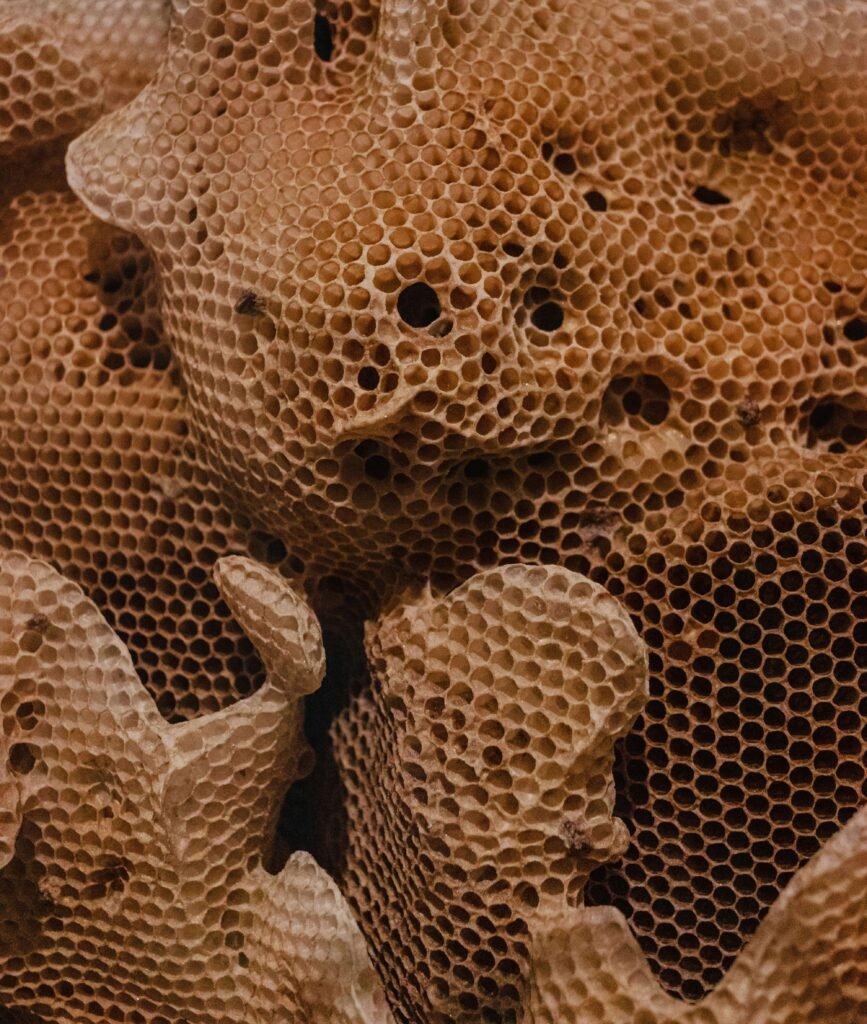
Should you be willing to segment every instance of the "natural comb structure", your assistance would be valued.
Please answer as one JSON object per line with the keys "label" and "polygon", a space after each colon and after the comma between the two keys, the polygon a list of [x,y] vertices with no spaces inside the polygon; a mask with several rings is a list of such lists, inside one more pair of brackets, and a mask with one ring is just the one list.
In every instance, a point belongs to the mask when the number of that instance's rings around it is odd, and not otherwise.
{"label": "natural comb structure", "polygon": [[346,792],[341,882],[374,949],[399,1020],[432,1022],[521,1020],[529,1024],[554,1022],[757,1024],[860,1020],[867,1008],[867,810],[863,810],[793,881],[720,986],[694,1008],[664,994],[621,914],[612,907],[581,907],[584,886],[593,867],[621,856],[629,839],[613,813],[613,742],[627,730],[646,701],[646,654],[627,615],[603,589],[563,569],[515,566],[480,574],[441,600],[428,594],[393,611],[367,633],[372,679],[371,695],[358,698],[338,722],[336,751]]}
{"label": "natural comb structure", "polygon": [[693,999],[713,989],[789,879],[864,802],[864,539],[865,231],[865,8],[854,2],[521,1],[324,4],[197,1],[177,6],[168,55],[155,79],[134,102],[74,142],[67,162],[73,185],[93,212],[141,235],[160,271],[167,329],[186,383],[193,436],[231,500],[305,566],[315,606],[329,618],[363,618],[416,578],[444,591],[477,571],[512,561],[558,564],[602,582],[632,613],[651,651],[650,705],[624,743],[617,769],[620,808],[634,839],[623,861],[595,873],[587,897],[623,908],[666,988]]}
{"label": "natural comb structure", "polygon": [[63,170],[63,154],[70,135],[134,94],[152,72],[165,46],[169,12],[162,2],[10,3],[0,4],[0,158],[4,174],[0,195],[0,424],[0,545],[46,559],[82,585],[129,646],[139,674],[167,718],[180,719],[215,710],[252,691],[262,679],[261,664],[220,598],[210,575],[217,557],[230,551],[270,556],[266,537],[241,535],[189,445],[177,373],[164,339],[151,260],[137,238],[98,223],[69,191]]}
{"label": "natural comb structure", "polygon": [[527,915],[556,913],[579,899],[589,873],[597,864],[622,853],[629,840],[622,821],[613,818],[613,743],[628,728],[646,698],[645,652],[627,615],[603,589],[561,568],[515,566],[480,574],[440,601],[427,594],[417,603],[399,608],[367,633],[373,688],[340,719],[336,753],[346,791],[346,834],[342,881],[373,948],[400,1020],[436,1022],[515,1019],[522,1002],[527,956]]}
{"label": "natural comb structure", "polygon": [[164,51],[168,17],[167,5],[161,0],[130,0],[121,4],[113,0],[5,0],[0,8],[0,155],[3,159],[32,147],[67,138],[88,126],[101,114],[130,99],[145,84]]}
{"label": "natural comb structure", "polygon": [[[859,0],[228,0],[4,0],[0,23],[0,547],[11,550],[0,593],[12,616],[4,654],[28,698],[7,713],[0,916],[9,954],[0,981],[15,1020],[380,1020],[365,951],[332,882],[302,853],[275,878],[276,846],[304,837],[343,887],[397,1018],[408,1022],[859,1024],[867,1015],[864,869],[867,441],[867,10]],[[275,841],[278,803],[302,754],[298,665],[320,657],[314,620],[286,578],[304,590],[326,633],[328,684],[306,704],[317,775],[290,794]],[[133,677],[124,646],[165,719],[163,726]]]}
{"label": "natural comb structure", "polygon": [[140,234],[155,255],[162,279],[167,327],[186,379],[194,434],[236,499],[290,543],[314,573],[376,602],[388,581],[408,569],[447,580],[529,549],[559,558],[581,541],[575,526],[603,510],[646,534],[648,514],[682,505],[711,478],[741,477],[770,453],[791,450],[790,465],[799,471],[815,446],[848,449],[858,438],[859,309],[864,289],[857,190],[862,186],[864,12],[837,3],[777,12],[764,3],[695,6],[675,2],[587,5],[485,3],[474,15],[433,2],[340,14],[329,60],[315,51],[315,12],[303,4],[258,2],[232,5],[199,0],[178,7],[168,55],[154,83],[70,147],[69,171],[75,188],[94,212]]}
{"label": "natural comb structure", "polygon": [[288,783],[310,764],[301,731],[301,697],[318,686],[324,669],[318,626],[304,603],[279,578],[244,559],[226,559],[218,565],[219,585],[241,623],[251,623],[270,678],[254,696],[219,714],[170,727],[165,724],[137,678],[127,652],[83,592],[41,562],[12,555],[0,567],[2,648],[0,712],[3,723],[2,827],[0,885],[0,983],[4,1005],[53,1021],[215,1022],[219,1020],[385,1022],[361,939],[333,883],[305,854],[294,855],[278,874],[269,873],[269,852],[280,801]]}
{"label": "natural comb structure", "polygon": [[664,995],[651,975],[646,960],[621,915],[612,908],[577,909],[539,923],[539,932],[531,946],[531,959],[536,969],[522,1019],[527,1024],[574,1024],[603,1019],[608,1024],[624,1024],[639,1020],[648,1024],[806,1024],[816,1021],[861,1021],[867,1011],[867,970],[864,955],[867,935],[867,813],[863,809],[797,876],[776,902],[755,938],[714,992],[694,1007]]}

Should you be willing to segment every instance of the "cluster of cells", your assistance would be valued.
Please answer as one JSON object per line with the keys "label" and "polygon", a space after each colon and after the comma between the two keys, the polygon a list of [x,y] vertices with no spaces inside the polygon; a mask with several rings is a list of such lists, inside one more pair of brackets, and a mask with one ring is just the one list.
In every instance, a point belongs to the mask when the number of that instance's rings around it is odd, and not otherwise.
{"label": "cluster of cells", "polygon": [[667,989],[695,998],[715,988],[790,879],[857,810],[867,795],[864,723],[867,657],[867,550],[863,491],[840,490],[831,501],[816,501],[813,495],[831,483],[820,474],[793,496],[780,488],[751,512],[709,501],[674,544],[651,545],[640,563],[623,567],[617,554],[590,576],[603,580],[632,613],[650,650],[651,696],[638,725],[623,742],[617,767],[618,810],[629,820],[633,843],[624,859],[599,869],[587,890],[588,902],[620,906]]}
{"label": "cluster of cells", "polygon": [[[0,299],[0,544],[46,559],[83,586],[125,643],[164,717],[180,719],[223,708],[262,684],[263,664],[217,591],[212,568],[225,552],[247,552],[304,586],[325,630],[334,677],[360,653],[361,623],[402,606],[421,585],[434,601],[514,562],[583,574],[621,603],[650,651],[650,702],[617,747],[616,810],[631,836],[623,857],[594,869],[584,890],[588,902],[622,909],[662,987],[689,1002],[717,987],[785,885],[865,801],[865,521],[867,510],[867,15],[858,0],[616,0],[315,0],[193,0],[176,6],[168,39],[162,3],[7,4],[0,14]],[[449,902],[431,925],[406,919],[403,942],[430,977],[424,993],[374,919],[410,891],[396,865],[411,853],[393,816],[379,808],[373,855],[341,874],[393,1003],[408,1020],[441,1001],[466,1014],[517,1004],[505,980],[534,900],[562,883],[550,864],[520,892],[503,876],[507,910],[480,960],[456,937],[469,910]],[[324,798],[299,802],[308,818],[344,799],[344,834],[321,839],[340,865],[353,848],[347,773],[394,709],[369,710],[383,678],[377,660],[328,741],[328,719],[345,696],[336,677],[312,724]],[[419,736],[405,740],[420,771],[471,771],[444,725],[418,718]],[[532,757],[502,724],[490,745],[506,764]],[[82,124],[131,97],[152,71],[151,84],[70,144]],[[584,869],[563,893],[577,902]]]}
{"label": "cluster of cells", "polygon": [[371,692],[356,699],[338,720],[337,755],[345,794],[343,835],[337,845],[337,876],[377,954],[377,962],[399,1021],[487,1021],[516,1019],[522,1007],[528,956],[528,921],[556,914],[579,895],[595,865],[622,853],[629,840],[623,822],[613,817],[613,742],[627,730],[646,699],[646,654],[626,611],[598,585],[559,567],[508,566],[479,574],[441,599],[427,597],[400,607],[368,631],[367,646],[372,676]]}
{"label": "cluster of cells", "polygon": [[278,577],[244,557],[221,560],[216,574],[227,601],[261,647],[269,678],[256,694],[219,714],[173,725],[166,724],[136,675],[128,652],[82,590],[43,562],[5,552],[0,561],[0,602],[5,632],[0,665],[0,710],[3,758],[0,779],[0,991],[12,1020],[207,1024],[235,1018],[263,1024],[333,1020],[341,1024],[387,1024],[361,937],[333,881],[304,853],[282,865],[271,860],[275,820],[286,786],[310,762],[302,732],[302,696],[318,687],[325,667],[319,627],[306,602]]}
{"label": "cluster of cells", "polygon": [[[0,155],[4,170],[0,214],[0,546],[47,559],[86,588],[132,652],[139,674],[166,718],[178,720],[221,708],[262,683],[262,664],[219,597],[212,575],[217,556],[235,550],[273,562],[273,539],[238,526],[190,448],[177,372],[164,337],[151,258],[137,238],[97,222],[69,190],[62,163],[69,133],[84,126],[64,113],[76,95],[90,98],[77,109],[85,123],[93,121],[105,105],[128,99],[144,82],[165,45],[166,17],[161,4],[143,1],[132,4],[6,4],[0,14]],[[94,56],[106,34],[129,51],[123,61]],[[21,38],[38,40],[38,52],[26,48]]]}
{"label": "cluster of cells", "polygon": [[129,100],[146,82],[164,51],[169,11],[162,0],[132,0],[124,5],[108,0],[5,0],[0,11],[0,157],[5,159],[37,146],[48,146],[80,132],[104,112]]}
{"label": "cluster of cells", "polygon": [[867,813],[863,810],[825,844],[807,868],[799,872],[775,903],[757,935],[712,993],[696,1004],[665,996],[650,974],[648,962],[621,915],[613,907],[579,907],[542,927],[531,941],[532,972],[520,1024],[579,1024],[590,1019],[619,1024],[640,1020],[645,1024],[785,1024],[810,1024],[814,1021],[859,1021],[864,1017],[867,977],[863,955],[867,926],[863,910],[867,865],[863,853],[867,835]]}
{"label": "cluster of cells", "polygon": [[0,544],[48,559],[88,589],[133,652],[139,672],[167,717],[188,717],[200,710],[215,710],[258,680],[260,667],[251,646],[230,623],[211,576],[215,560],[235,539],[230,521],[208,481],[185,450],[186,431],[168,349],[163,342],[149,257],[134,239],[97,223],[54,174],[11,198],[4,212],[12,231],[0,244],[0,259],[7,273],[1,282],[0,359],[3,435],[0,444]]}

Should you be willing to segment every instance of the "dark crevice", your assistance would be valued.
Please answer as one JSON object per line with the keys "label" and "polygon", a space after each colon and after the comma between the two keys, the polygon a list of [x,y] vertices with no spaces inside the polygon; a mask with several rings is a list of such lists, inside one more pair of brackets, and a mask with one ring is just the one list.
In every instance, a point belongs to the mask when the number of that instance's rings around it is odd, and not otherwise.
{"label": "dark crevice", "polygon": [[257,561],[269,565],[280,565],[287,557],[288,553],[285,544],[280,537],[261,531],[255,530],[249,535],[248,548],[251,556]]}
{"label": "dark crevice", "polygon": [[314,50],[318,58],[324,62],[331,61],[334,50],[334,42],[331,24],[324,14],[316,14],[314,18],[313,36],[314,40]]}
{"label": "dark crevice", "polygon": [[466,478],[475,480],[488,478],[491,473],[491,467],[488,461],[484,459],[471,459],[464,467],[464,474]]}
{"label": "dark crevice", "polygon": [[705,186],[699,186],[692,193],[693,197],[698,201],[704,204],[713,206],[726,205],[731,203],[731,198],[719,191]]}

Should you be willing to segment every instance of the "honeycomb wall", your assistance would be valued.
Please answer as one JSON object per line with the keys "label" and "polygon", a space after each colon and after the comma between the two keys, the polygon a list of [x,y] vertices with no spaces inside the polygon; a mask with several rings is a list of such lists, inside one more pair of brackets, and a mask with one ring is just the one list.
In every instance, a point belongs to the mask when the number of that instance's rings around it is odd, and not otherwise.
{"label": "honeycomb wall", "polygon": [[[514,894],[492,963],[450,932],[465,927],[466,908],[440,908],[432,933],[415,930],[432,906],[406,911],[407,821],[391,755],[394,706],[380,696],[425,669],[383,667],[370,631],[371,670],[350,681],[343,665],[361,662],[361,624],[414,613],[416,591],[434,606],[515,562],[583,575],[621,604],[649,649],[649,702],[618,745],[612,798],[630,845],[600,842],[600,866],[581,868],[563,894],[579,922],[599,923],[615,956],[639,964],[618,1007],[646,992],[663,1019],[742,1010],[776,1021],[742,993],[766,984],[754,951],[788,928],[785,906],[816,907],[787,894],[856,843],[865,786],[864,564],[867,312],[865,180],[867,13],[859,0],[554,2],[550,0],[387,0],[383,4],[230,0],[80,4],[0,3],[0,294],[0,544],[48,561],[83,587],[127,646],[162,715],[175,721],[225,709],[263,684],[264,664],[218,591],[213,572],[219,555],[247,552],[302,585],[326,632],[333,678],[306,702],[319,762],[311,787],[283,810],[283,837],[309,833],[342,800],[341,828],[316,839],[349,897],[396,1013],[413,1020],[422,1014],[603,1012],[574,982],[584,968],[580,944],[546,975],[551,946],[579,924],[536,923],[501,859],[490,883]],[[796,999],[790,1012],[859,1020],[864,984],[854,967],[841,967],[838,1003]],[[815,953],[833,963],[865,950],[856,860],[839,952]],[[462,848],[446,843],[429,889],[437,894]],[[427,774],[438,757],[434,741],[411,762]],[[441,732],[420,715],[410,747]],[[379,767],[368,781],[353,778],[367,760]],[[623,913],[652,973],[623,932]],[[384,806],[373,808],[366,786],[381,787]],[[526,756],[502,738],[503,759]],[[561,868],[539,869],[556,888]],[[429,820],[412,821],[425,843]]]}
{"label": "honeycomb wall", "polygon": [[243,557],[220,560],[216,574],[225,598],[260,648],[269,678],[256,694],[221,713],[168,727],[143,689],[124,646],[78,587],[41,561],[7,554],[0,563],[0,619],[3,629],[0,682],[4,756],[0,792],[0,997],[17,1020],[84,1021],[126,1020],[146,1024],[240,1020],[258,1022],[335,1020],[344,1024],[388,1024],[359,932],[334,884],[307,854],[295,854],[279,872],[270,863],[276,817],[283,794],[292,779],[309,770],[311,753],[302,736],[302,697],[320,685],[325,663],[318,624],[304,601],[275,575]]}
{"label": "honeycomb wall", "polygon": [[46,558],[85,588],[129,646],[139,674],[167,718],[179,720],[218,709],[254,690],[263,679],[260,661],[219,597],[211,576],[217,556],[230,552],[249,553],[272,564],[285,556],[270,537],[238,527],[190,445],[177,369],[164,336],[151,257],[135,237],[98,223],[69,190],[62,164],[68,139],[104,112],[131,98],[152,73],[166,45],[169,9],[155,0],[132,3],[8,3],[0,5],[0,155],[4,177],[0,192],[0,423],[0,546]]}
{"label": "honeycomb wall", "polygon": [[672,990],[694,997],[714,988],[791,878],[865,802],[865,596],[863,499],[857,490],[836,489],[833,501],[816,501],[829,476],[818,474],[803,484],[792,503],[780,501],[785,490],[770,491],[778,499],[747,515],[737,507],[737,489],[726,496],[733,509],[711,500],[702,507],[703,529],[685,527],[681,542],[656,552],[609,584],[642,623],[641,633],[650,648],[651,696],[639,727],[626,738],[617,768],[619,809],[631,823],[633,844],[623,861],[600,870],[587,889],[589,902],[614,903],[626,912],[644,948],[657,962],[661,980]]}
{"label": "honeycomb wall", "polygon": [[[410,1019],[586,1020],[743,1024],[859,1019],[865,1007],[865,809],[832,839],[778,900],[755,940],[713,995],[696,1008],[664,995],[618,910],[569,906],[594,861],[618,855],[626,834],[613,817],[612,746],[646,698],[646,654],[625,612],[595,584],[559,568],[510,567],[481,574],[442,601],[422,593],[367,632],[375,674],[371,716],[346,713],[346,737],[359,747],[349,860],[353,874],[372,856],[389,875],[360,870],[361,887],[379,876],[386,896],[397,878],[405,901],[389,915],[439,909],[420,930],[434,973],[413,1002],[405,983],[395,992],[399,1020]],[[0,683],[4,757],[0,789],[0,973],[6,1021],[130,1019],[139,1022],[243,1020],[387,1024],[391,1020],[358,930],[334,884],[307,854],[294,854],[281,869],[272,860],[273,831],[282,793],[293,777],[308,770],[311,752],[301,735],[301,702],[323,679],[324,657],[318,624],[304,600],[276,575],[244,557],[220,560],[215,574],[225,600],[260,651],[269,678],[256,694],[219,714],[168,727],[142,688],[126,650],[82,590],[43,562],[8,554],[0,564]],[[479,992],[501,1009],[470,1008],[463,943],[473,946]],[[410,824],[393,849],[378,848],[379,816]],[[417,970],[399,926],[388,930],[398,968]],[[504,738],[521,751],[500,768],[498,737],[506,722],[515,727]],[[384,904],[362,891],[367,924]],[[457,919],[463,927],[444,942],[440,932]]]}
{"label": "honeycomb wall", "polygon": [[0,8],[0,157],[73,136],[93,122],[99,115],[131,99],[147,81],[165,51],[169,9],[164,0],[131,0],[122,4],[107,0],[4,0]]}
{"label": "honeycomb wall", "polygon": [[865,870],[864,845],[867,838],[867,814],[863,809],[823,849],[780,896],[752,942],[714,992],[695,1006],[664,995],[652,976],[647,961],[621,915],[612,907],[576,908],[544,924],[533,939],[531,959],[535,967],[522,1021],[544,1024],[598,1019],[615,1024],[639,1020],[652,1024],[695,1024],[699,1021],[730,1024],[786,1022],[800,1024],[816,1021],[859,1021],[864,1017]]}
{"label": "honeycomb wall", "polygon": [[[581,5],[482,5],[472,17],[424,3],[336,21],[298,5],[262,4],[227,9],[201,2],[179,9],[167,63],[133,103],[72,144],[69,167],[74,187],[95,212],[138,232],[155,255],[164,288],[166,321],[188,389],[192,429],[219,475],[246,507],[289,543],[317,577],[376,604],[410,571],[449,584],[509,555],[533,558],[581,541],[566,514],[596,516],[598,503],[633,520],[678,504],[735,463],[789,447],[798,466],[811,450],[857,445],[862,287],[858,190],[863,185],[862,14],[838,5],[775,12],[766,5],[603,4],[599,17]],[[560,459],[559,490],[547,490],[529,456]],[[323,18],[333,47],[314,46]],[[411,12],[415,26],[410,38],[400,19]],[[723,55],[749,43],[745,58]]]}
{"label": "honeycomb wall", "polygon": [[93,212],[141,235],[159,268],[166,328],[187,386],[192,437],[233,501],[304,564],[317,610],[343,619],[373,616],[409,583],[429,581],[442,594],[480,570],[511,562],[558,564],[589,575],[626,603],[651,650],[651,702],[622,746],[618,767],[619,807],[633,838],[624,860],[593,875],[587,897],[623,908],[665,988],[693,1000],[716,985],[787,881],[864,800],[863,637],[865,302],[865,10],[859,3],[437,3],[354,5],[215,4],[204,0],[178,8],[166,63],[132,104],[74,142],[67,165],[73,186]]}
{"label": "honeycomb wall", "polygon": [[646,654],[625,611],[599,586],[560,568],[514,566],[482,573],[438,601],[429,594],[400,607],[367,632],[367,645],[373,678],[371,694],[358,699],[337,721],[337,752],[345,792],[346,835],[339,879],[373,948],[399,1021],[515,1020],[522,1004],[528,961],[528,918],[544,918],[579,899],[588,875],[597,863],[621,855],[629,839],[623,822],[613,817],[613,744],[631,724],[646,699]]}

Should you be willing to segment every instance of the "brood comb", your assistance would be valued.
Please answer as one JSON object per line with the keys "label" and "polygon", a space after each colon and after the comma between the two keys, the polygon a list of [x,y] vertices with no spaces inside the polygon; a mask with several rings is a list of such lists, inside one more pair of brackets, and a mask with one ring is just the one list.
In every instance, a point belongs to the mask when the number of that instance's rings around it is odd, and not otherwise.
{"label": "brood comb", "polygon": [[68,164],[72,184],[94,213],[142,236],[158,267],[167,332],[185,382],[193,438],[233,503],[299,560],[318,611],[337,620],[374,614],[409,582],[430,580],[439,592],[504,561],[545,562],[590,575],[626,603],[651,651],[650,704],[621,747],[618,807],[634,836],[624,860],[593,875],[587,896],[622,907],[667,989],[694,999],[714,987],[785,884],[864,801],[864,458],[867,363],[867,161],[867,13],[860,2],[770,2],[424,0],[320,4],[196,0],[176,6],[168,54],[155,79],[134,101],[74,142]]}

